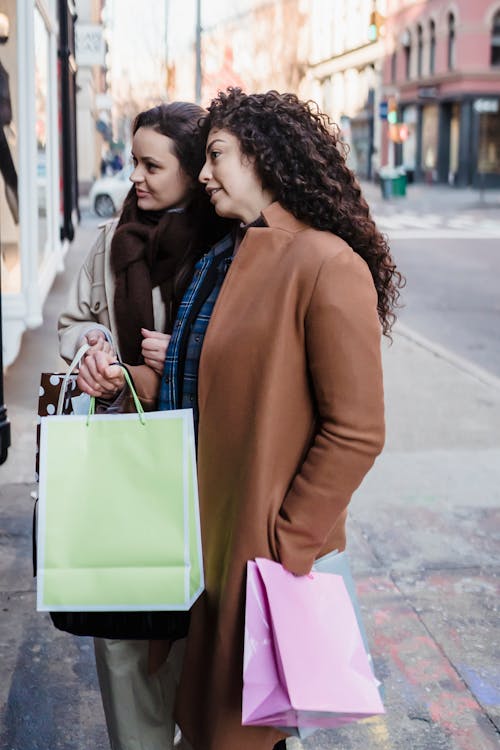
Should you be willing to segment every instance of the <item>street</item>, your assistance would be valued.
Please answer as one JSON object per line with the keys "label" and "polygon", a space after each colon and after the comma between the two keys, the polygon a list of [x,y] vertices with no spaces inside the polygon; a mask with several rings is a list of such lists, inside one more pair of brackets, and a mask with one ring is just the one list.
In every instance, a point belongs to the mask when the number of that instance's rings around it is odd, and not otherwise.
{"label": "street", "polygon": [[[393,346],[383,345],[387,415],[387,447],[351,502],[348,549],[378,676],[384,686],[386,715],[333,731],[320,731],[302,744],[309,750],[495,750],[500,742],[500,708],[498,610],[500,469],[500,361],[497,344],[499,325],[498,283],[500,222],[489,212],[493,237],[472,237],[476,216],[473,212],[463,238],[418,236],[419,227],[393,229],[394,256],[408,280],[400,332],[396,329]],[[95,236],[98,220],[85,212],[66,262],[66,270],[57,278],[47,302],[43,327],[25,334],[21,354],[6,374],[6,401],[13,434],[7,463],[0,468],[0,608],[0,749],[16,750],[106,750],[108,746],[96,680],[91,640],[56,632],[48,617],[35,611],[35,585],[31,565],[31,533],[35,416],[40,371],[62,369],[57,353],[56,321],[70,282]],[[400,205],[381,205],[374,190],[367,193],[381,227],[389,227],[401,214]],[[410,196],[404,206],[417,218],[424,209]],[[474,368],[485,369],[492,377],[481,379]],[[455,200],[444,192],[441,202]],[[302,747],[294,739],[289,748]]]}
{"label": "street", "polygon": [[407,285],[403,292],[405,306],[400,313],[401,322],[424,336],[449,349],[459,356],[500,377],[500,240],[491,238],[464,239],[429,238],[425,239],[398,239],[393,242],[392,249],[397,262],[407,279]]}

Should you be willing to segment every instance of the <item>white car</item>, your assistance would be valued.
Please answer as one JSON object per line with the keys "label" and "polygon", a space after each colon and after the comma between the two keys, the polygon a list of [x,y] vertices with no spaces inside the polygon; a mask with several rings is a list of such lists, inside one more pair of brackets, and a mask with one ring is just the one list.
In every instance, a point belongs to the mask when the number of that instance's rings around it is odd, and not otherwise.
{"label": "white car", "polygon": [[131,165],[127,165],[118,172],[111,176],[105,176],[96,180],[91,187],[89,194],[90,205],[97,215],[105,218],[113,216],[116,212],[120,210],[124,200],[132,185],[129,178],[133,169]]}

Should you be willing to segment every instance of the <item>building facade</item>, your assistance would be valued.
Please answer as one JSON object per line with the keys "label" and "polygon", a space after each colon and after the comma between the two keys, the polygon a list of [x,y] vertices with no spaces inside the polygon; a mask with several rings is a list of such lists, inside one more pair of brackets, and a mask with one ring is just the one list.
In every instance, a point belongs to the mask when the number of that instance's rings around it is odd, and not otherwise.
{"label": "building facade", "polygon": [[60,175],[59,130],[60,86],[58,59],[58,5],[54,0],[0,0],[0,140],[0,233],[3,334],[3,365],[8,366],[18,353],[23,331],[41,325],[43,304],[57,272],[62,268],[65,246],[60,233],[60,216],[62,201]]}
{"label": "building facade", "polygon": [[386,101],[395,100],[399,122],[405,125],[403,143],[391,143],[390,127],[386,124],[383,130],[383,157],[385,161],[404,165],[409,175],[419,181],[446,183],[458,186],[500,186],[500,0],[387,0],[387,16],[385,20],[385,47],[382,98]]}
{"label": "building facade", "polygon": [[77,150],[79,193],[86,194],[94,180],[100,176],[102,159],[109,149],[112,138],[111,115],[112,100],[107,93],[106,68],[106,45],[102,20],[105,0],[77,0],[78,21],[75,30],[75,56],[78,69],[78,89],[76,99],[77,130],[78,134]]}
{"label": "building facade", "polygon": [[343,139],[349,146],[349,163],[361,178],[371,178],[380,164],[381,124],[377,115],[381,95],[383,63],[385,50],[381,34],[383,30],[379,20],[386,12],[386,0],[336,0],[335,4],[328,0],[310,0],[308,16],[308,66],[300,87],[302,97],[314,99],[341,129]]}
{"label": "building facade", "polygon": [[[263,91],[271,88],[296,93],[304,99],[312,99],[341,128],[343,140],[349,145],[349,162],[360,176],[369,178],[378,169],[381,144],[381,124],[376,115],[381,94],[384,48],[378,26],[375,34],[370,37],[370,25],[375,11],[378,16],[385,12],[385,0],[288,0],[265,2],[261,0],[235,0],[228,9],[217,14],[209,3],[200,3],[201,15],[198,41],[194,36],[195,18],[191,18],[188,26],[193,32],[182,39],[172,32],[180,27],[172,6],[169,22],[167,78],[169,99],[192,97],[196,90],[196,68],[201,78],[199,90],[201,104],[206,105],[219,90],[231,85],[240,86],[247,91]],[[196,48],[200,58],[196,61]]]}

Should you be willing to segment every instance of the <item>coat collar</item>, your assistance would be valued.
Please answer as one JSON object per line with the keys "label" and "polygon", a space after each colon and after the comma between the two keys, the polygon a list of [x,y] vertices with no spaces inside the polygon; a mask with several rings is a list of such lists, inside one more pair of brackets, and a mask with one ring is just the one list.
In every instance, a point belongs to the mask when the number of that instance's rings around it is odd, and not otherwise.
{"label": "coat collar", "polygon": [[261,212],[268,226],[272,228],[282,229],[289,232],[296,233],[305,229],[308,228],[308,225],[295,217],[292,213],[285,209],[280,203],[276,201],[271,204]]}

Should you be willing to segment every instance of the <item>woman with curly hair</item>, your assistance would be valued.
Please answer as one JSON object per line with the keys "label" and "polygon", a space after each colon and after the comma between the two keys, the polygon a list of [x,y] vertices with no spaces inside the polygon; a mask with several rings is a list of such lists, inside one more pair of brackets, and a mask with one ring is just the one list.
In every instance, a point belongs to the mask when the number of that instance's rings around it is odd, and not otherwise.
{"label": "woman with curly hair", "polygon": [[206,590],[193,607],[181,682],[177,696],[177,719],[185,738],[197,750],[270,750],[286,736],[273,728],[241,726],[245,570],[247,561],[259,557],[275,560],[297,576],[309,573],[316,559],[334,550],[344,551],[347,506],[384,444],[384,412],[380,344],[382,333],[389,335],[402,280],[351,171],[347,168],[336,131],[329,126],[328,118],[292,94],[267,93],[247,95],[238,89],[229,89],[212,100],[205,123],[206,162],[199,176],[219,216],[239,221],[240,226],[208,306],[196,305],[200,268],[184,298],[166,358],[159,402],[182,398],[184,364],[196,357],[197,391],[190,391],[199,408],[198,469]]}

